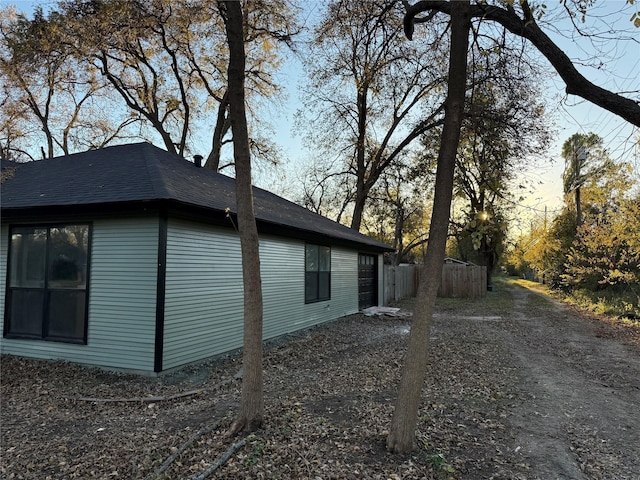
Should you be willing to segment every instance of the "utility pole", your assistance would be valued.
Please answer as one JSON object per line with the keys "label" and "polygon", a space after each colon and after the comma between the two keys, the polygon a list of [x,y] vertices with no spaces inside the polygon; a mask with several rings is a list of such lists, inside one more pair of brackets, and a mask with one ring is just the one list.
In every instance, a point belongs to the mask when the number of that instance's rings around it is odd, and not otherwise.
{"label": "utility pole", "polygon": [[583,222],[582,217],[581,202],[580,187],[582,183],[581,172],[581,167],[585,164],[587,156],[586,149],[584,145],[578,146],[576,143],[575,154],[575,160],[576,162],[574,172],[575,170],[575,192],[576,214],[576,223],[577,227],[581,226]]}

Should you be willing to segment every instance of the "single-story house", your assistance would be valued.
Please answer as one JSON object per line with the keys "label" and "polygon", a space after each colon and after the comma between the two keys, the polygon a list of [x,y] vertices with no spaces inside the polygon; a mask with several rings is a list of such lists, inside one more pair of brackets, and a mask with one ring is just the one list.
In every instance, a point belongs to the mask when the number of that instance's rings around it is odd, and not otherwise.
{"label": "single-story house", "polygon": [[[243,335],[243,310],[241,254],[235,223],[235,179],[212,171],[144,142],[26,163],[2,162],[0,270],[0,308],[4,321],[0,353],[44,359],[58,359],[106,368],[155,374],[241,348]],[[391,247],[310,211],[265,190],[254,188],[255,211],[259,233],[264,302],[263,338],[268,339],[326,322],[383,302],[383,253]]]}

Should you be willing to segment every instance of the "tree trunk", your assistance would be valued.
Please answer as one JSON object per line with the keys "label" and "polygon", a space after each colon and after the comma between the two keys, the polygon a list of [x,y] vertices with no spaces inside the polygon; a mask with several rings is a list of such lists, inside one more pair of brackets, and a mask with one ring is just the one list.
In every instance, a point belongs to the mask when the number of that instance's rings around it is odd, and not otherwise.
{"label": "tree trunk", "polygon": [[229,45],[229,68],[228,73],[230,118],[233,137],[236,183],[237,216],[242,255],[244,298],[244,331],[242,392],[239,414],[230,429],[230,434],[234,434],[244,429],[250,431],[259,428],[263,421],[264,402],[263,397],[262,335],[263,310],[258,235],[253,206],[253,196],[251,180],[251,163],[248,130],[246,118],[244,85],[246,56],[244,46],[242,3],[234,1],[220,1],[220,9],[226,14],[225,21],[226,32]]}
{"label": "tree trunk", "polygon": [[411,452],[415,445],[415,430],[422,389],[426,373],[428,349],[432,316],[438,288],[440,283],[445,252],[453,187],[455,161],[463,116],[466,85],[466,76],[468,37],[470,27],[469,4],[468,0],[451,2],[451,44],[448,89],[445,117],[437,168],[434,199],[427,251],[425,261],[425,275],[418,294],[417,304],[414,313],[407,352],[394,413],[387,442],[388,451],[399,453]]}
{"label": "tree trunk", "polygon": [[358,135],[356,147],[356,195],[353,215],[350,228],[359,231],[366,202],[368,193],[365,182],[367,172],[365,163],[366,153],[366,132],[367,125],[366,121],[368,112],[367,108],[367,97],[368,87],[366,84],[359,87],[357,98],[358,124]]}
{"label": "tree trunk", "polygon": [[582,217],[581,200],[580,187],[576,187],[574,193],[575,197],[576,209],[576,222],[577,228],[581,226],[583,222]]}
{"label": "tree trunk", "polygon": [[487,288],[492,285],[493,274],[495,266],[495,262],[496,256],[494,248],[490,247],[489,240],[487,234],[484,234],[481,241],[481,245],[480,249],[482,260],[482,262],[486,268],[486,286]]}
{"label": "tree trunk", "polygon": [[365,189],[364,181],[357,179],[357,189],[352,220],[350,227],[351,228],[359,232],[361,225],[368,193]]}
{"label": "tree trunk", "polygon": [[393,258],[393,266],[396,267],[398,266],[402,259],[402,253],[404,249],[403,240],[403,232],[405,216],[402,206],[398,206],[396,213],[395,225],[394,234],[394,241],[393,246],[395,251]]}
{"label": "tree trunk", "polygon": [[218,112],[214,129],[212,136],[212,149],[208,156],[204,167],[218,172],[220,167],[221,154],[223,139],[229,128],[230,122],[227,116],[228,102],[228,92],[225,92],[218,107]]}

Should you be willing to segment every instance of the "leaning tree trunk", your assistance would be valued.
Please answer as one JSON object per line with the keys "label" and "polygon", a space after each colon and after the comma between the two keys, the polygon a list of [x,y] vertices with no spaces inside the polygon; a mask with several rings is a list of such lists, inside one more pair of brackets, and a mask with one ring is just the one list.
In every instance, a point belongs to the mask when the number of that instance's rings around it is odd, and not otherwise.
{"label": "leaning tree trunk", "polygon": [[230,119],[227,117],[228,101],[229,92],[227,90],[224,94],[218,107],[216,122],[212,136],[212,148],[205,163],[204,167],[218,172],[220,168],[221,154],[223,139],[227,132],[230,126]]}
{"label": "leaning tree trunk", "polygon": [[244,330],[242,391],[240,409],[238,416],[231,427],[230,433],[234,434],[243,429],[251,431],[261,426],[263,419],[264,404],[263,397],[262,336],[263,310],[258,236],[253,207],[253,196],[251,180],[251,160],[246,116],[244,83],[245,75],[245,58],[242,8],[240,2],[232,1],[223,1],[218,3],[225,16],[226,31],[229,47],[229,67],[228,72],[229,108],[233,138],[235,167],[236,171],[236,196],[238,225],[242,255],[244,298]]}
{"label": "leaning tree trunk", "polygon": [[394,413],[387,442],[388,451],[399,453],[411,452],[415,445],[415,430],[422,389],[426,373],[431,321],[443,266],[453,188],[455,160],[464,110],[468,39],[470,24],[469,10],[471,4],[468,0],[451,2],[451,44],[448,89],[444,123],[438,160],[433,208],[423,276],[414,313],[407,352]]}

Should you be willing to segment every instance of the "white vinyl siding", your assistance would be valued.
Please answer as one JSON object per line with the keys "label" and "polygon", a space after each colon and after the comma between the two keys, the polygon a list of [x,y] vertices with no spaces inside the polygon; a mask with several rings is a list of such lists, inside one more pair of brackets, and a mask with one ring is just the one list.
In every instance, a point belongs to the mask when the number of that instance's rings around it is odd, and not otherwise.
{"label": "white vinyl siding", "polygon": [[[243,339],[243,296],[241,256],[238,235],[232,228],[214,227],[170,218],[167,239],[167,267],[165,312],[163,369],[168,369],[241,348]],[[268,339],[331,320],[357,311],[357,251],[332,247],[331,300],[305,305],[304,283],[305,273],[305,245],[304,241],[273,236],[260,236],[261,271],[264,307],[263,324],[263,338]]]}
{"label": "white vinyl siding", "polygon": [[[158,217],[141,217],[115,220],[98,220],[93,222],[90,265],[88,336],[87,345],[79,345],[19,339],[2,339],[2,352],[29,357],[65,360],[104,367],[140,371],[153,371],[155,327],[157,262],[158,246]],[[3,227],[2,236],[3,288],[6,277],[5,271],[7,232]]]}

